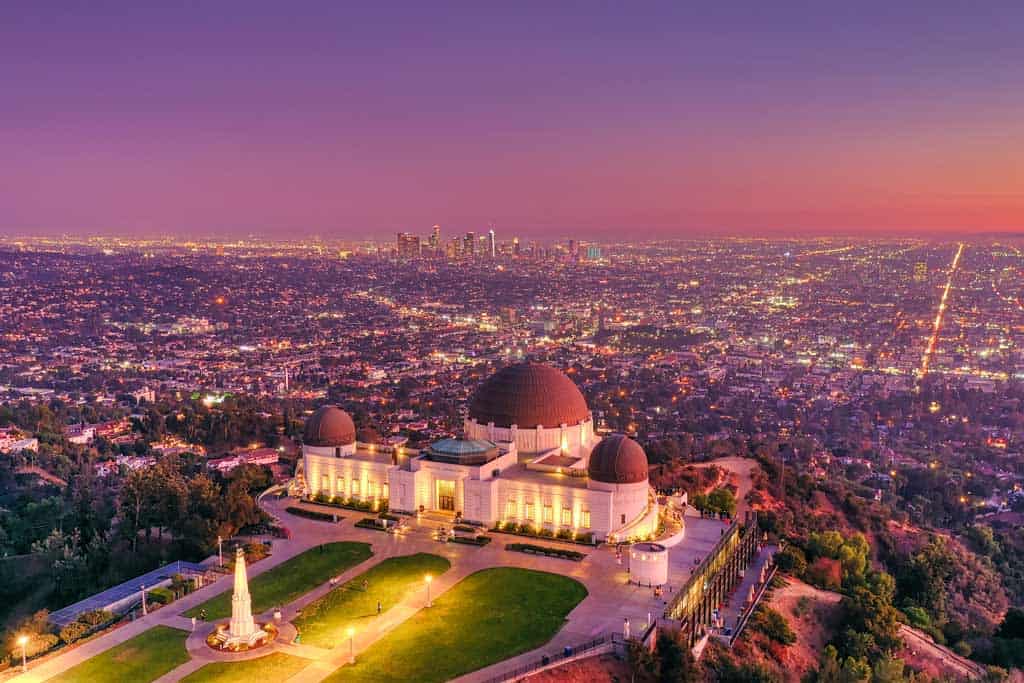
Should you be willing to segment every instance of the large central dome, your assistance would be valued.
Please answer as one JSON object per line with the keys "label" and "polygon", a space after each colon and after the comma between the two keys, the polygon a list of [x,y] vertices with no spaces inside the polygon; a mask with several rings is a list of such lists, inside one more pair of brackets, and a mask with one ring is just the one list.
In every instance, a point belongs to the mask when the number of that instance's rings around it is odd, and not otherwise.
{"label": "large central dome", "polygon": [[303,440],[305,445],[320,447],[336,447],[352,444],[356,441],[355,427],[351,417],[342,409],[333,405],[327,405],[320,408],[306,421]]}
{"label": "large central dome", "polygon": [[522,429],[532,429],[537,427],[556,428],[563,424],[574,425],[590,418],[590,411],[582,394],[574,382],[559,370],[540,363],[526,362],[506,367],[493,375],[481,385],[471,399],[469,406],[469,416],[479,424],[486,425],[493,422],[496,427],[508,428],[515,424]]}

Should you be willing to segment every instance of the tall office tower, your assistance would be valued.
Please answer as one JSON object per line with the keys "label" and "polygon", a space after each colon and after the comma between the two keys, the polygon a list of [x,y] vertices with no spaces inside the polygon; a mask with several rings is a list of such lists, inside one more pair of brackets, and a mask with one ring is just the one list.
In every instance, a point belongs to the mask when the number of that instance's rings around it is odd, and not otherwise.
{"label": "tall office tower", "polygon": [[435,224],[432,229],[432,233],[429,239],[429,245],[433,255],[437,255],[441,244],[440,229],[440,225]]}
{"label": "tall office tower", "polygon": [[600,246],[594,245],[588,245],[586,249],[587,256],[588,260],[596,261],[601,259],[602,255],[602,250]]}
{"label": "tall office tower", "polygon": [[476,248],[476,237],[474,232],[467,232],[463,241],[463,256],[466,258],[472,258],[475,256]]}
{"label": "tall office tower", "polygon": [[420,254],[420,236],[405,232],[401,232],[397,234],[397,250],[399,258],[406,259],[417,258]]}
{"label": "tall office tower", "polygon": [[921,283],[927,281],[928,277],[928,267],[926,262],[919,262],[915,264],[913,281]]}
{"label": "tall office tower", "polygon": [[487,240],[487,247],[489,256],[492,260],[496,258],[496,241],[495,232],[493,228],[488,231]]}
{"label": "tall office tower", "polygon": [[521,251],[520,250],[520,242],[518,237],[513,237],[513,253],[516,257],[520,256]]}
{"label": "tall office tower", "polygon": [[461,248],[461,240],[457,237],[453,237],[445,244],[444,254],[447,259],[454,260],[459,257]]}

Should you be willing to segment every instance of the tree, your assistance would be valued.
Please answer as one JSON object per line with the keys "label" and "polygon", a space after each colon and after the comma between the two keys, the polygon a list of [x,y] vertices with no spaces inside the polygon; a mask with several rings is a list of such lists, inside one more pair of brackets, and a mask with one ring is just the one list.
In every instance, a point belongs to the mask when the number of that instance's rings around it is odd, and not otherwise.
{"label": "tree", "polygon": [[899,635],[898,612],[893,607],[887,594],[886,581],[875,582],[882,585],[882,589],[877,593],[868,587],[855,587],[851,594],[843,598],[841,605],[843,613],[838,650],[844,655],[875,661],[880,657],[893,652],[903,645]]}
{"label": "tree", "polygon": [[709,509],[722,515],[731,517],[735,514],[736,506],[736,500],[734,495],[731,490],[723,487],[716,489],[709,494],[707,502]]}
{"label": "tree", "polygon": [[776,554],[774,559],[779,570],[783,572],[798,576],[803,574],[807,566],[806,558],[802,550],[797,546],[790,544]]}
{"label": "tree", "polygon": [[905,679],[904,671],[906,666],[901,659],[891,656],[886,656],[879,659],[872,668],[872,683],[903,683]]}

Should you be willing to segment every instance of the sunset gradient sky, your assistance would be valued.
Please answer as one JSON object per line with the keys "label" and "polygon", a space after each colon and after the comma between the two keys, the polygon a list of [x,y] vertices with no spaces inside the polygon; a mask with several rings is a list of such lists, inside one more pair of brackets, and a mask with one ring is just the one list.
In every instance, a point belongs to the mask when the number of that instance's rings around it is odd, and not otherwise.
{"label": "sunset gradient sky", "polygon": [[500,235],[627,235],[943,233],[1024,229],[1024,2],[487,3],[282,1],[208,2],[34,2],[0,2],[0,233],[93,232],[136,234],[386,236],[397,230],[424,232],[435,222],[454,232],[496,224]]}

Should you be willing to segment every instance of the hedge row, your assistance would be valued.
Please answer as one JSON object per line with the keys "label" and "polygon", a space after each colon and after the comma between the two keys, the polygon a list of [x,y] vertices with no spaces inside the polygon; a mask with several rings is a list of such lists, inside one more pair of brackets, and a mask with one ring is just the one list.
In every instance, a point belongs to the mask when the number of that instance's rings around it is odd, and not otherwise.
{"label": "hedge row", "polygon": [[339,520],[343,518],[334,514],[321,512],[293,506],[286,507],[286,512],[298,516],[320,521],[334,522],[336,517]]}
{"label": "hedge row", "polygon": [[475,537],[468,537],[454,536],[450,538],[450,542],[479,546],[481,547],[486,545],[491,542],[492,539],[488,536],[483,535],[479,535]]}
{"label": "hedge row", "polygon": [[360,528],[372,529],[380,531],[387,531],[387,527],[378,524],[378,518],[363,518],[353,525]]}
{"label": "hedge row", "polygon": [[587,556],[583,553],[565,549],[547,547],[521,543],[512,543],[505,546],[506,550],[547,556],[570,560],[579,562]]}
{"label": "hedge row", "polygon": [[[374,511],[374,503],[370,501],[364,501],[359,499],[353,498],[346,499],[340,496],[330,497],[321,493],[311,497],[309,501],[319,504],[346,509],[350,509],[365,512],[369,512]],[[376,511],[385,512],[388,510],[388,500],[378,500]]]}
{"label": "hedge row", "polygon": [[556,532],[545,528],[538,529],[530,523],[518,524],[514,522],[507,522],[503,524],[496,524],[490,531],[536,538],[543,538],[591,546],[595,545],[593,532],[574,533],[568,529],[562,529]]}

